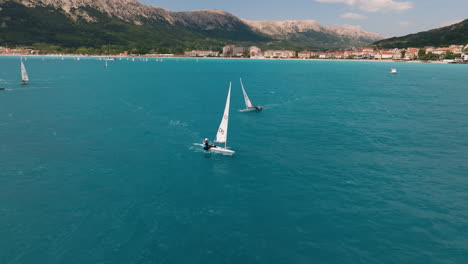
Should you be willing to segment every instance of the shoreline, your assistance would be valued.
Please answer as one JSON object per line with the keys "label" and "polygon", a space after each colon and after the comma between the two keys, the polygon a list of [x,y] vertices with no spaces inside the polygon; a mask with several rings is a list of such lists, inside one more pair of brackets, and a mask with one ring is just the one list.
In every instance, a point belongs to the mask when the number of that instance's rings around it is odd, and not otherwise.
{"label": "shoreline", "polygon": [[98,58],[105,58],[109,57],[114,58],[142,58],[175,59],[221,59],[244,60],[257,60],[261,61],[263,60],[286,61],[320,61],[341,62],[339,61],[348,62],[384,62],[407,63],[418,63],[441,64],[468,64],[468,63],[451,62],[437,61],[432,61],[410,60],[407,61],[403,60],[384,60],[362,59],[327,59],[313,58],[309,59],[293,58],[247,58],[225,57],[189,57],[181,55],[167,56],[157,56],[153,55],[149,56],[148,55],[134,56],[110,55],[112,56],[104,55],[92,55],[70,54],[63,55],[55,54],[33,55],[2,54],[0,54],[0,57],[63,57]]}

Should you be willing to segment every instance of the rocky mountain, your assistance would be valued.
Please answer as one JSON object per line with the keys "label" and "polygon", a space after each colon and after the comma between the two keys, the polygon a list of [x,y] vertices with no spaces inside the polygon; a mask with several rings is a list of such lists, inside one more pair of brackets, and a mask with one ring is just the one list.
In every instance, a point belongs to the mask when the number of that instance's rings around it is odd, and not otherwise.
{"label": "rocky mountain", "polygon": [[156,47],[176,48],[179,52],[184,49],[199,49],[203,48],[218,49],[226,44],[250,45],[255,44],[264,48],[292,48],[296,49],[333,48],[366,45],[382,38],[379,34],[365,32],[360,27],[342,26],[324,27],[314,20],[292,21],[252,21],[242,20],[231,14],[218,10],[199,10],[187,12],[172,12],[162,8],[146,5],[134,0],[0,0],[0,44],[30,45],[36,43],[43,43],[72,48],[83,47],[97,47],[110,43],[123,48],[142,47],[149,49]]}
{"label": "rocky mountain", "polygon": [[463,45],[468,44],[468,19],[461,22],[448,26],[431,30],[408,35],[400,37],[395,37],[387,39],[382,40],[375,43],[375,45],[385,48],[400,48],[413,47],[436,46],[448,46],[454,44]]}
{"label": "rocky mountain", "polygon": [[314,20],[297,20],[275,21],[254,21],[242,20],[254,30],[262,33],[276,39],[294,40],[294,43],[288,43],[291,45],[297,46],[297,44],[302,45],[309,41],[322,48],[339,48],[353,46],[363,46],[375,41],[385,38],[383,35],[364,31],[360,26],[323,26]]}
{"label": "rocky mountain", "polygon": [[376,41],[385,38],[383,35],[364,31],[360,26],[350,26],[346,25],[342,26],[323,26],[314,20],[296,20],[274,21],[254,21],[242,20],[254,29],[271,36],[287,37],[292,34],[298,34],[311,31],[322,32],[338,36],[349,38],[368,40],[372,40]]}

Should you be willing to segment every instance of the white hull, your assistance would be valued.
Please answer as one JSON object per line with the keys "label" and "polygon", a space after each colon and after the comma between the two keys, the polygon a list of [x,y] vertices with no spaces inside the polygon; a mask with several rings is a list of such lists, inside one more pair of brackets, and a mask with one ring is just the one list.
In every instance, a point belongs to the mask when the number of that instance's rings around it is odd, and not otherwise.
{"label": "white hull", "polygon": [[254,108],[249,108],[240,110],[238,111],[242,112],[253,112],[258,110]]}
{"label": "white hull", "polygon": [[209,152],[223,154],[221,155],[226,155],[230,156],[234,155],[235,151],[230,150],[225,148],[219,147],[214,147],[209,149]]}

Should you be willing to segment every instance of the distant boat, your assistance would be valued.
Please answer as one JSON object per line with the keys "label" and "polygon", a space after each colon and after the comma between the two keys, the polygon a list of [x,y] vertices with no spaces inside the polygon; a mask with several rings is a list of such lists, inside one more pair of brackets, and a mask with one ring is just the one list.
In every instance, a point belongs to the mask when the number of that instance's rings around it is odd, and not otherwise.
{"label": "distant boat", "polygon": [[241,86],[243,93],[244,98],[246,107],[247,108],[239,111],[243,112],[260,111],[262,110],[262,108],[258,106],[254,106],[251,102],[247,94],[243,85],[242,79],[240,79]]}
{"label": "distant boat", "polygon": [[0,87],[0,90],[6,90],[6,88],[4,87]]}
{"label": "distant boat", "polygon": [[22,80],[22,84],[27,84],[29,81],[29,79],[26,68],[22,60],[21,62],[21,72]]}
{"label": "distant boat", "polygon": [[215,142],[218,143],[224,143],[224,147],[225,148],[216,146],[209,149],[210,152],[219,153],[225,155],[227,155],[232,156],[235,152],[227,148],[228,123],[229,119],[230,102],[231,88],[231,84],[230,82],[226,103],[224,113],[217,133]]}
{"label": "distant boat", "polygon": [[389,71],[393,74],[396,74],[397,73],[397,69],[393,68]]}

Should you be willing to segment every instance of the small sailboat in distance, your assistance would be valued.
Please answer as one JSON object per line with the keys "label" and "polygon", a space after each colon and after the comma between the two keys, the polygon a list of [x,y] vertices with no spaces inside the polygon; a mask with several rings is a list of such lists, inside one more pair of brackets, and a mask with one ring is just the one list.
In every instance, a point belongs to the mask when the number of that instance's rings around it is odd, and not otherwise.
{"label": "small sailboat in distance", "polygon": [[29,81],[29,77],[27,73],[26,68],[22,60],[21,61],[21,72],[22,80],[22,84],[27,84]]}
{"label": "small sailboat in distance", "polygon": [[395,68],[393,68],[389,71],[393,74],[396,74],[397,73],[397,69]]}
{"label": "small sailboat in distance", "polygon": [[243,112],[260,111],[262,110],[262,107],[258,106],[254,106],[251,102],[247,94],[243,85],[242,79],[240,78],[241,87],[242,89],[245,102],[247,108],[239,111]]}
{"label": "small sailboat in distance", "polygon": [[232,84],[230,82],[230,84],[227,97],[226,104],[223,116],[217,133],[215,142],[218,143],[224,143],[224,149],[223,147],[215,146],[210,146],[207,150],[207,151],[215,153],[220,153],[220,154],[232,156],[235,152],[227,148],[228,123],[229,119],[230,102],[231,88]]}

